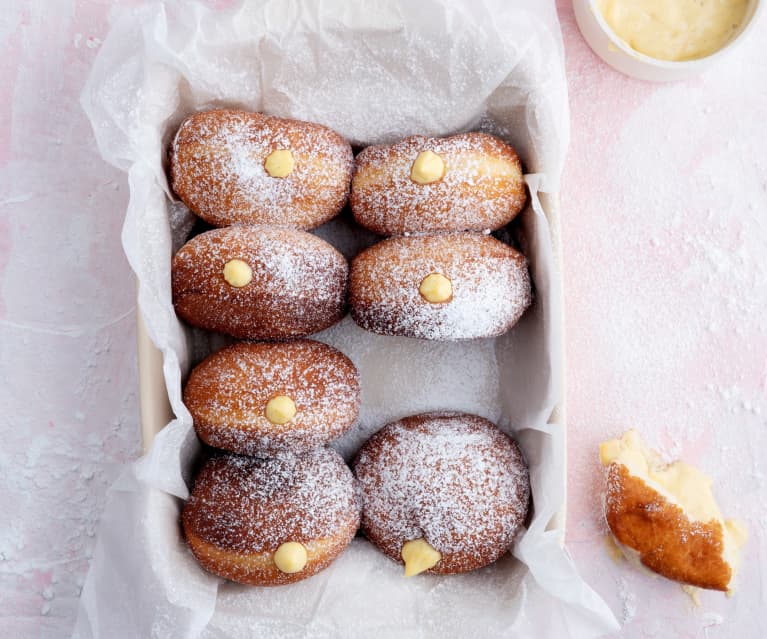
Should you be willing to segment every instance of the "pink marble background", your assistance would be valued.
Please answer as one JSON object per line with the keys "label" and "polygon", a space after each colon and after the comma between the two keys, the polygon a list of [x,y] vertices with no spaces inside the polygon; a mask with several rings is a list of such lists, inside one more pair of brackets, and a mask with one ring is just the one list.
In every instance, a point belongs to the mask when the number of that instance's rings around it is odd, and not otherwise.
{"label": "pink marble background", "polygon": [[[570,483],[567,543],[580,571],[616,612],[626,637],[767,637],[767,594],[762,576],[767,568],[767,494],[765,490],[767,417],[767,44],[762,31],[712,71],[682,84],[654,85],[632,80],[609,69],[591,53],[577,30],[569,1],[560,0],[572,113],[572,143],[561,195],[566,279]],[[123,463],[139,455],[134,280],[120,249],[120,229],[128,195],[125,175],[101,162],[77,97],[107,28],[107,14],[116,1],[38,3],[10,0],[0,19],[0,210],[0,381],[0,637],[68,637],[107,490]],[[716,481],[715,491],[726,514],[746,521],[751,533],[738,593],[732,598],[706,592],[697,608],[678,586],[614,562],[605,551],[600,505],[601,475],[595,455],[598,442],[631,426],[641,429],[648,441],[670,457],[680,456],[703,467]]]}

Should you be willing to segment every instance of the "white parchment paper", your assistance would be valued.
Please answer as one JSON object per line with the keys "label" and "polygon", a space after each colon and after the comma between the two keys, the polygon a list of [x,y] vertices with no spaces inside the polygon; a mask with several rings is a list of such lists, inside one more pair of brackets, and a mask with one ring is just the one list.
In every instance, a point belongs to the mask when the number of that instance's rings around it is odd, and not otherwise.
{"label": "white parchment paper", "polygon": [[[618,627],[607,607],[579,577],[561,542],[565,496],[565,426],[551,419],[563,396],[559,278],[547,220],[537,193],[556,193],[568,141],[568,115],[561,42],[552,0],[486,0],[482,2],[307,0],[254,1],[223,12],[188,3],[152,4],[116,14],[82,97],[104,159],[128,172],[131,193],[122,242],[139,282],[139,305],[150,337],[163,352],[165,382],[176,418],[156,437],[150,453],[126,470],[110,493],[75,630],[75,637],[501,637],[590,637]],[[334,445],[348,458],[371,433],[393,419],[430,409],[456,409],[480,414],[502,425],[519,439],[530,464],[534,513],[513,554],[485,569],[461,576],[402,578],[401,569],[360,538],[326,571],[304,582],[281,588],[251,588],[225,582],[201,570],[186,547],[179,526],[179,511],[188,492],[192,462],[200,449],[181,399],[181,383],[190,368],[223,340],[183,327],[172,312],[169,259],[190,231],[194,217],[168,191],[165,150],[178,125],[190,112],[218,106],[233,106],[319,122],[336,129],[357,145],[393,141],[413,133],[443,135],[476,128],[500,135],[514,145],[525,163],[532,202],[513,230],[530,259],[537,301],[511,333],[496,340],[443,343],[377,336],[359,329],[349,318],[317,336],[347,353],[362,372],[363,408],[357,426]],[[373,239],[341,217],[316,231],[350,256]]]}

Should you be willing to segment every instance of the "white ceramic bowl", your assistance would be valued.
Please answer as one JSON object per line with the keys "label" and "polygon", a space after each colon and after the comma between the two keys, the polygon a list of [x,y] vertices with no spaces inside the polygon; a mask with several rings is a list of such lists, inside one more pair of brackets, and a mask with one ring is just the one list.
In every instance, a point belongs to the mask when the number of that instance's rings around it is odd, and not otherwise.
{"label": "white ceramic bowl", "polygon": [[764,4],[763,0],[751,0],[739,30],[735,35],[723,48],[712,54],[703,58],[679,62],[656,59],[638,52],[630,47],[615,34],[602,15],[597,6],[597,0],[573,0],[574,11],[579,28],[587,42],[597,55],[612,67],[625,74],[639,79],[658,82],[681,80],[695,76],[712,65],[735,48],[753,28]]}

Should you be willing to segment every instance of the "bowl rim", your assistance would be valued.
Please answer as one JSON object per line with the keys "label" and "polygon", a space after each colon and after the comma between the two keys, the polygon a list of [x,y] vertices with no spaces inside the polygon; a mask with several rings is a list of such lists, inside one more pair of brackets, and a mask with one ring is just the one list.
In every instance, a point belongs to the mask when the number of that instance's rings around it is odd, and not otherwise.
{"label": "bowl rim", "polygon": [[678,61],[658,59],[640,52],[632,48],[621,38],[615,32],[607,22],[597,4],[599,0],[586,0],[588,10],[592,12],[599,27],[609,39],[611,44],[638,61],[657,68],[678,71],[699,69],[701,66],[705,66],[728,53],[737,42],[741,42],[748,33],[752,30],[760,15],[765,3],[761,0],[750,0],[753,10],[747,22],[735,36],[723,46],[709,55],[691,60]]}

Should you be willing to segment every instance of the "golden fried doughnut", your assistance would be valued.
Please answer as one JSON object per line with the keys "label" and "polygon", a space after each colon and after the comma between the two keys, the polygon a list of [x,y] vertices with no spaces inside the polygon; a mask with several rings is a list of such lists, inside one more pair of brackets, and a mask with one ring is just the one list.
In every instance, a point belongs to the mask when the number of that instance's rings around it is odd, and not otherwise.
{"label": "golden fried doughnut", "polygon": [[304,229],[314,228],[335,216],[347,202],[353,163],[352,147],[338,134],[323,125],[238,110],[213,110],[192,115],[182,123],[173,142],[171,154],[171,180],[173,190],[193,212],[214,226],[225,226],[237,223],[286,225]]}
{"label": "golden fried doughnut", "polygon": [[746,530],[735,520],[724,520],[711,492],[711,480],[697,469],[681,461],[665,464],[657,453],[645,447],[636,431],[630,430],[620,438],[600,445],[600,459],[607,468],[607,487],[605,499],[605,512],[608,525],[620,548],[628,558],[667,578],[697,587],[725,591],[730,590],[739,564],[739,547],[745,542]]}
{"label": "golden fried doughnut", "polygon": [[271,455],[284,451],[301,452],[326,443],[340,436],[352,426],[358,416],[360,404],[359,374],[351,361],[341,352],[325,344],[308,339],[287,342],[253,343],[241,342],[223,349],[209,356],[192,371],[184,389],[183,400],[192,416],[197,434],[207,445],[237,453],[252,455]]}
{"label": "golden fried doughnut", "polygon": [[346,260],[334,247],[314,235],[285,227],[255,226],[233,226],[202,233],[185,244],[173,258],[172,267],[173,302],[177,314],[190,325],[244,339],[276,339],[305,336],[327,328],[341,319],[344,313],[348,268]]}
{"label": "golden fried doughnut", "polygon": [[303,455],[263,458],[221,454],[209,460],[196,478],[193,491],[183,510],[182,521],[187,542],[198,561],[206,570],[230,580],[253,585],[269,586],[296,582],[315,574],[329,565],[352,540],[359,525],[359,503],[352,474],[337,453],[327,448],[317,448]]}
{"label": "golden fried doughnut", "polygon": [[496,336],[510,330],[531,302],[531,285],[525,258],[514,249],[490,236],[467,233],[446,234],[390,238],[372,246],[358,255],[352,262],[349,285],[349,300],[352,317],[362,327],[375,333],[440,340],[452,340]]}
{"label": "golden fried doughnut", "polygon": [[525,520],[530,494],[528,469],[517,444],[490,422],[478,416],[451,412],[416,415],[387,425],[371,437],[358,454],[352,466],[361,488],[363,510],[361,528],[370,541],[393,560],[406,564],[406,575],[427,571],[434,573],[449,574],[470,571],[491,563],[510,550],[516,535]]}
{"label": "golden fried doughnut", "polygon": [[499,139],[486,134],[471,132],[440,139],[414,135],[390,146],[369,146],[356,157],[350,202],[355,219],[362,226],[380,235],[398,235],[408,233],[469,230],[474,231],[495,230],[509,223],[524,207],[526,196],[521,164],[514,149]]}

